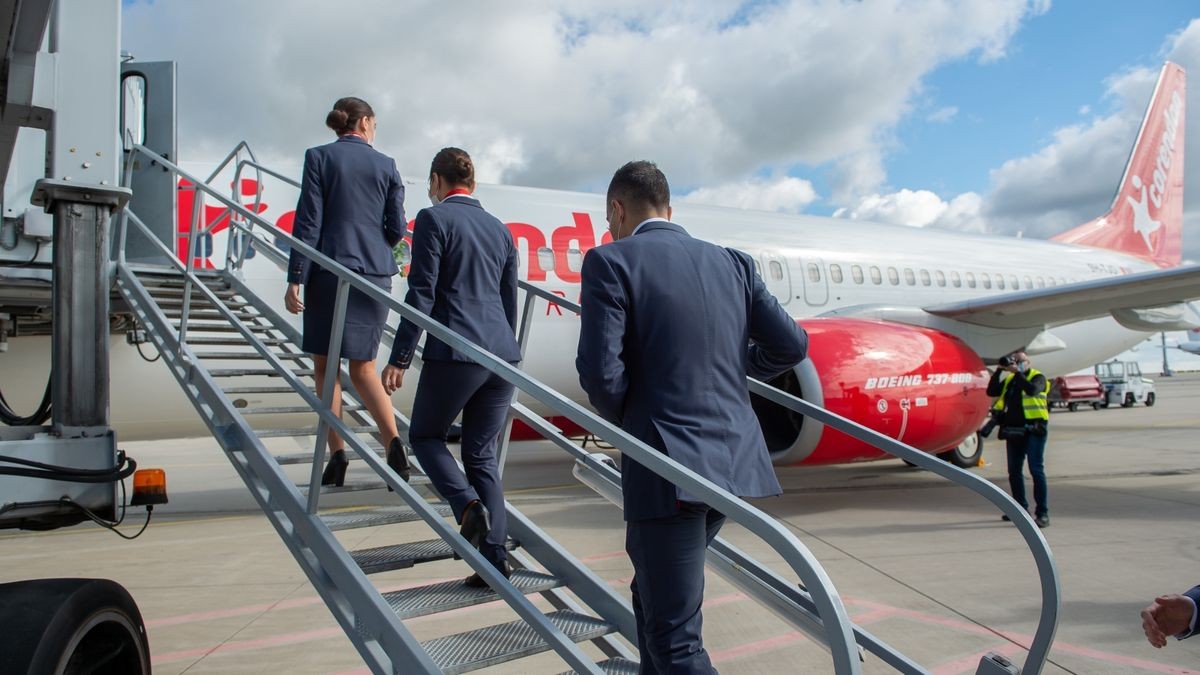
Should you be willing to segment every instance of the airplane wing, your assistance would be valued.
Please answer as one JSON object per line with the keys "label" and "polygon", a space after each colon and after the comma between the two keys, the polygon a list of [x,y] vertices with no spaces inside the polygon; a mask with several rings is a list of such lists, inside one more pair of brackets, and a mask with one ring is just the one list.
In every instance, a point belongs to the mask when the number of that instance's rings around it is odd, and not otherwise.
{"label": "airplane wing", "polygon": [[1200,297],[1200,265],[1191,265],[1040,289],[1002,294],[931,306],[922,308],[929,314],[989,328],[1016,329],[1053,326],[1099,317],[1110,314],[1124,325],[1135,330],[1153,331],[1164,330],[1182,330],[1197,327],[1185,315],[1186,302]]}

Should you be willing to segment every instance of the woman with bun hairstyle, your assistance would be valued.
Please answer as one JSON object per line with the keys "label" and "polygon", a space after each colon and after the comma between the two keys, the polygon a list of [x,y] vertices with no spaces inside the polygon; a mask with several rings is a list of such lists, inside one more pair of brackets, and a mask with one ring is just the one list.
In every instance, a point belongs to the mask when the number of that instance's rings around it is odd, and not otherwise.
{"label": "woman with bun hairstyle", "polygon": [[[338,137],[334,142],[306,150],[301,191],[295,214],[293,236],[389,293],[392,278],[399,271],[391,251],[407,232],[403,206],[404,188],[394,160],[372,148],[377,122],[372,107],[360,98],[348,97],[337,100],[325,123]],[[337,359],[348,359],[350,380],[379,429],[381,438],[388,440],[388,464],[406,481],[409,476],[408,461],[397,431],[391,402],[375,372],[375,361],[388,313],[388,308],[353,287],[349,290],[342,344]],[[290,256],[285,306],[291,313],[303,313],[302,349],[314,357],[317,392],[323,390],[339,278],[293,249]],[[328,438],[330,456],[322,477],[322,485],[342,486],[348,464],[341,436],[330,430]],[[341,414],[341,386],[334,380],[333,414]]]}
{"label": "woman with bun hairstyle", "polygon": [[[429,195],[434,206],[420,210],[415,220],[406,303],[502,359],[514,364],[522,357],[514,334],[517,320],[517,252],[508,229],[500,220],[488,213],[472,195],[475,185],[474,165],[465,150],[444,147],[433,159],[429,179]],[[463,534],[506,578],[510,575],[506,549],[506,514],[496,452],[497,443],[515,387],[430,335],[422,353],[422,366],[411,419],[410,444],[434,487],[450,504]],[[406,319],[399,326],[382,382],[389,395],[401,387],[422,330]],[[462,412],[461,458],[466,474],[459,469],[446,445],[447,430]],[[487,585],[477,573],[465,579],[468,586],[482,587]]]}

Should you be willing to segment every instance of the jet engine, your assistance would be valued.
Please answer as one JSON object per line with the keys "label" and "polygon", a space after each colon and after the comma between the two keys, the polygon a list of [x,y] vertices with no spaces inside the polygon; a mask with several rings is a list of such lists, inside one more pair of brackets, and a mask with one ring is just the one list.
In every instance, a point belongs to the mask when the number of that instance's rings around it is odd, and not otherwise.
{"label": "jet engine", "polygon": [[[980,357],[956,337],[931,329],[886,322],[841,318],[815,318],[798,322],[809,335],[808,359],[769,384],[920,450],[936,454],[955,448],[978,429],[986,415],[991,402],[985,391],[989,375]],[[890,456],[867,444],[757,396],[751,398],[776,465],[827,464],[878,459]]]}

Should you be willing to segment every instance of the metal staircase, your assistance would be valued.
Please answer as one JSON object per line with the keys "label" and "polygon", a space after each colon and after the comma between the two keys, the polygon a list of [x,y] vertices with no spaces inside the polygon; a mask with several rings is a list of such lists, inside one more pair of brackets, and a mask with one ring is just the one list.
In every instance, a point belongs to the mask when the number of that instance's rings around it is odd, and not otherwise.
{"label": "metal staircase", "polygon": [[[323,392],[314,392],[314,363],[299,350],[299,331],[245,284],[239,273],[249,246],[285,265],[287,259],[272,241],[282,239],[340,278],[331,349],[338,350],[347,295],[351,287],[368,294],[514,385],[521,392],[567,418],[708,503],[770,546],[791,572],[782,576],[719,538],[710,549],[709,564],[745,593],[829,650],[834,673],[859,673],[867,652],[904,674],[929,672],[850,620],[834,587],[812,553],[779,523],[550,389],[395,299],[267,222],[235,200],[140,145],[129,153],[192,183],[197,213],[207,197],[222,205],[233,235],[221,270],[195,270],[194,259],[184,263],[132,212],[116,225],[117,286],[124,299],[285,544],[371,670],[378,673],[463,673],[553,650],[571,671],[581,673],[636,673],[634,616],[627,601],[514,507],[507,505],[513,575],[507,581],[458,534],[447,509],[419,472],[406,483],[387,466],[375,428],[337,361],[330,359]],[[1032,550],[1043,581],[1042,621],[1024,670],[1039,673],[1053,638],[1059,604],[1057,575],[1047,547],[1025,512],[988,482],[753,380],[754,391],[977,491],[1013,518]],[[575,459],[578,478],[620,505],[619,475],[605,456],[589,454],[515,399],[510,411]],[[418,642],[404,622],[409,619],[502,600],[518,617],[505,623]],[[382,593],[371,581],[372,574],[458,557],[486,579],[491,588],[474,590],[454,581]],[[370,481],[348,481],[343,489],[319,486],[327,431],[334,430],[375,475]],[[386,526],[398,523],[424,523],[433,533],[425,539],[352,551],[346,550],[332,534],[340,530]],[[352,511],[322,509],[322,495],[386,487],[394,491],[395,506]],[[526,294],[520,337],[524,346],[534,303],[545,300],[576,312],[579,307],[541,289],[523,283]],[[130,236],[149,241],[162,255],[162,265],[131,264],[123,255]],[[286,437],[313,444],[313,452],[272,455],[262,439]],[[316,414],[319,423],[308,428],[272,427],[261,421],[292,413]],[[246,167],[292,182],[258,164],[243,143],[222,164],[235,161],[238,178]],[[289,464],[310,464],[310,481],[297,486],[280,467]],[[342,381],[344,422],[331,413],[333,377]],[[990,655],[980,662],[979,673],[1015,672]],[[204,232],[193,214],[190,252]],[[241,396],[269,396],[270,402],[250,407]],[[545,599],[553,610],[545,613],[532,602],[534,595]],[[403,438],[409,421],[397,410],[396,421]]]}

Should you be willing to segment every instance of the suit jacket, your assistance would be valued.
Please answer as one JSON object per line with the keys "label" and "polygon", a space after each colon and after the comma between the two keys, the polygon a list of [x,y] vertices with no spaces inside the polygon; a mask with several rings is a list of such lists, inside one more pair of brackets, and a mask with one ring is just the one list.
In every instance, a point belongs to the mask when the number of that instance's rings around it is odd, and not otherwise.
{"label": "suit jacket", "polygon": [[[800,362],[806,355],[807,337],[767,291],[748,254],[692,239],[681,226],[667,222],[650,222],[633,236],[589,250],[582,265],[582,326],[576,364],[582,386],[596,411],[634,436],[730,492],[743,497],[762,497],[781,493],[756,416],[752,410],[745,377],[771,378]],[[679,501],[699,501],[625,456],[621,459],[626,521],[662,517],[676,513]]]}
{"label": "suit jacket", "polygon": [[[1193,600],[1200,609],[1200,586],[1196,586],[1182,594]],[[1200,620],[1192,622],[1197,626],[1197,630],[1193,630],[1190,628],[1178,636],[1181,639],[1189,638],[1200,632]],[[1194,615],[1192,619],[1197,619]]]}
{"label": "suit jacket", "polygon": [[[404,238],[407,227],[403,208],[404,188],[394,160],[375,150],[361,137],[346,135],[334,142],[306,150],[301,189],[294,220],[293,235],[353,271],[371,275],[391,276],[399,272],[391,250]],[[288,283],[306,283],[312,262],[294,249],[289,258]]]}
{"label": "suit jacket", "polygon": [[[439,204],[419,211],[414,224],[412,256],[405,302],[502,359],[514,363],[520,360],[520,351],[515,336],[517,320],[517,253],[511,234],[502,222],[484,210],[476,199],[463,195],[453,195]],[[422,330],[410,321],[402,320],[394,340],[389,363],[402,368],[409,367]],[[426,342],[423,358],[428,361],[471,361],[431,335]]]}

